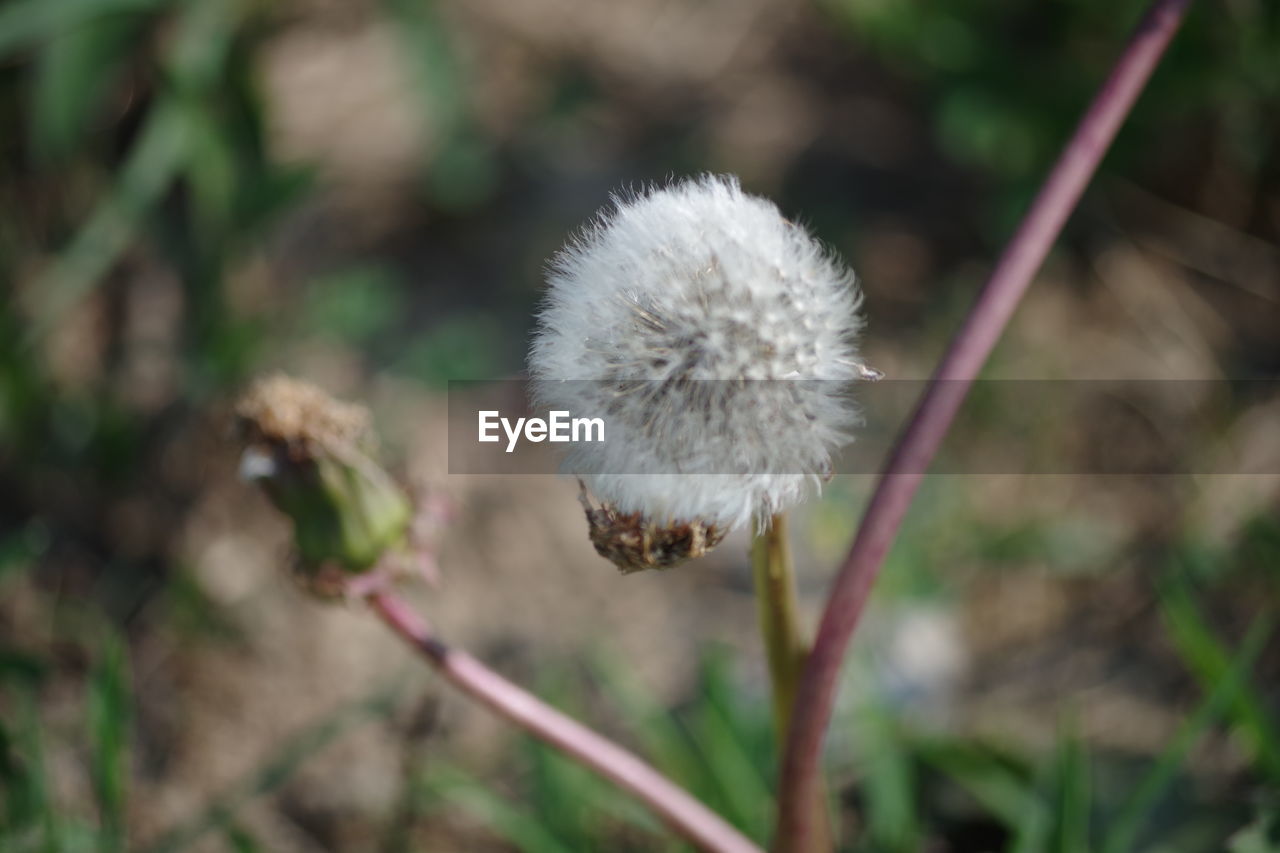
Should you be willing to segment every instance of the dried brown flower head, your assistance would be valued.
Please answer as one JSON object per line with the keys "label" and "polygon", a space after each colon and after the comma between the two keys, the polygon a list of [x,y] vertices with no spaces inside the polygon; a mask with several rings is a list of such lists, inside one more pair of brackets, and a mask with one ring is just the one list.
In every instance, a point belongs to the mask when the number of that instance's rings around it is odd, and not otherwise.
{"label": "dried brown flower head", "polygon": [[670,521],[660,524],[638,513],[619,513],[613,505],[606,503],[594,508],[583,484],[580,496],[589,526],[589,538],[598,553],[613,563],[625,574],[651,569],[667,569],[703,555],[721,541],[727,532],[727,528],[699,520],[689,521]]}
{"label": "dried brown flower head", "polygon": [[297,453],[306,453],[308,447],[367,446],[372,440],[371,421],[368,411],[361,406],[336,400],[317,387],[282,374],[275,374],[257,380],[236,404],[237,422],[246,443],[268,442],[281,444]]}

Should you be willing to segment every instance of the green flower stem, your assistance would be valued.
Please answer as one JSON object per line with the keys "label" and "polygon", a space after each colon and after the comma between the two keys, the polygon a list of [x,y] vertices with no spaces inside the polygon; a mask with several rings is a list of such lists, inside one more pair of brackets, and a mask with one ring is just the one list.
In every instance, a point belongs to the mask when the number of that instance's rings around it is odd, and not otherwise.
{"label": "green flower stem", "polygon": [[751,555],[760,629],[766,651],[771,684],[774,722],[779,744],[784,743],[795,695],[807,651],[799,625],[793,564],[787,542],[786,514],[777,514],[770,518],[753,538]]}
{"label": "green flower stem", "polygon": [[[786,741],[796,694],[808,651],[799,620],[794,567],[788,543],[786,514],[779,513],[757,523],[757,532],[753,538],[751,556],[761,635],[765,647],[770,677],[774,723],[779,755]],[[814,800],[815,850],[834,850],[833,839],[825,830],[830,824],[825,786],[820,784],[820,795]]]}

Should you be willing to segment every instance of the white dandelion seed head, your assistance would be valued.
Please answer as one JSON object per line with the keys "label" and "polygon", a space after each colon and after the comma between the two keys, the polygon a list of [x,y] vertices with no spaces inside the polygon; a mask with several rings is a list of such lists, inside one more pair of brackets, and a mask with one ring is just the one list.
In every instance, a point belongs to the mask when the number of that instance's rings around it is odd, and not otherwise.
{"label": "white dandelion seed head", "polygon": [[859,296],[854,275],[797,224],[787,221],[772,202],[744,193],[735,178],[708,176],[619,198],[551,261],[548,291],[529,359],[538,404],[573,413],[604,413],[606,441],[573,445],[564,470],[579,474],[595,494],[625,513],[638,512],[652,519],[702,520],[732,529],[756,515],[776,513],[800,501],[829,469],[831,453],[847,441],[857,413],[840,383],[860,375],[856,351]]}

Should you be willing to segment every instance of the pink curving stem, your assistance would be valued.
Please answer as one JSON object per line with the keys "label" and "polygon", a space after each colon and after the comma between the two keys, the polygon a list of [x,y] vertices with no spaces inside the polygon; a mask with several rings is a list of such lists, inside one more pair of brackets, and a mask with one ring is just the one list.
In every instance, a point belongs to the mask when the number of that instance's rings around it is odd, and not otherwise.
{"label": "pink curving stem", "polygon": [[761,849],[708,808],[636,756],[570,718],[503,678],[463,651],[449,647],[435,635],[426,621],[401,599],[386,591],[372,591],[366,596],[371,607],[394,632],[409,643],[454,687],[521,729],[551,745],[642,801],[684,840],[709,853],[763,853]]}

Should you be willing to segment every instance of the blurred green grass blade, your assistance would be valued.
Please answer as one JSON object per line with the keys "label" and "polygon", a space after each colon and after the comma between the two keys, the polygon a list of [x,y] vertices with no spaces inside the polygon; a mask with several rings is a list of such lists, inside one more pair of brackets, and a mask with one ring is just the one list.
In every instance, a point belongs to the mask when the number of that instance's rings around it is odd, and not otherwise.
{"label": "blurred green grass blade", "polygon": [[1007,849],[1008,853],[1040,853],[1045,850],[1052,830],[1050,811],[1046,806],[1029,810],[1012,829],[1012,837]]}
{"label": "blurred green grass blade", "polygon": [[1053,768],[1053,801],[1056,806],[1051,849],[1056,853],[1089,853],[1089,830],[1091,801],[1088,758],[1084,744],[1071,724],[1060,735]]}
{"label": "blurred green grass blade", "polygon": [[527,812],[513,805],[501,796],[491,791],[464,773],[443,765],[437,765],[421,779],[424,790],[449,804],[463,810],[480,821],[493,832],[525,853],[575,853],[575,849],[565,845],[548,830],[542,816]]}
{"label": "blurred green grass blade", "polygon": [[673,840],[671,832],[646,807],[630,796],[597,786],[596,791],[610,791],[610,796],[599,798],[595,805],[598,814],[610,817],[618,823],[636,829],[650,836],[646,841],[646,850],[658,851],[672,849],[685,849],[678,841]]}
{"label": "blurred green grass blade", "polygon": [[911,755],[896,724],[887,709],[873,705],[860,712],[858,746],[863,776],[863,785],[867,802],[867,834],[874,850],[909,852],[920,848],[921,824],[916,805],[914,769]]}
{"label": "blurred green grass blade", "polygon": [[23,781],[22,766],[16,754],[16,744],[5,723],[4,719],[0,719],[0,790],[5,790],[4,808],[0,810],[0,828],[7,827],[11,821],[9,816],[14,806],[13,792]]}
{"label": "blurred green grass blade", "polygon": [[28,686],[34,686],[44,679],[50,667],[42,658],[18,648],[7,646],[0,646],[0,684],[12,682]]}
{"label": "blurred green grass blade", "polygon": [[1276,853],[1280,848],[1280,810],[1273,804],[1269,807],[1264,807],[1254,821],[1234,834],[1228,841],[1228,853]]}
{"label": "blurred green grass blade", "polygon": [[15,751],[22,757],[21,780],[14,793],[23,802],[22,813],[18,816],[20,824],[34,829],[41,839],[41,843],[32,849],[47,853],[59,853],[65,849],[62,827],[53,802],[44,747],[44,736],[36,700],[32,694],[25,694],[20,698],[22,725]]}
{"label": "blurred green grass blade", "polygon": [[412,89],[423,97],[425,112],[444,137],[455,133],[466,117],[465,89],[460,78],[460,70],[444,27],[439,20],[435,0],[382,0],[381,4],[403,45],[407,70],[414,85]]}
{"label": "blurred green grass blade", "polygon": [[379,265],[352,266],[317,278],[308,285],[303,311],[299,315],[305,333],[316,333],[366,348],[377,345],[379,341],[405,312],[403,290],[396,272],[388,267]]}
{"label": "blurred green grass blade", "polygon": [[[541,760],[546,762],[552,772],[538,778],[535,784],[554,786],[558,809],[557,819],[551,824],[561,839],[572,842],[575,849],[595,848],[605,839],[609,838],[607,817],[652,836],[646,849],[662,849],[662,840],[670,837],[669,832],[643,805],[609,785],[601,785],[595,777],[551,748],[530,738],[524,739],[541,754]],[[546,816],[548,812],[540,809],[538,814]]]}
{"label": "blurred green grass blade", "polygon": [[125,807],[127,778],[129,709],[130,693],[124,648],[120,640],[113,636],[105,642],[101,660],[91,679],[89,690],[89,718],[92,751],[91,772],[100,821],[100,851],[122,851],[125,847]]}
{"label": "blurred green grass blade", "polygon": [[1269,618],[1259,617],[1250,628],[1240,650],[1229,670],[1213,688],[1193,714],[1186,720],[1143,779],[1139,782],[1130,798],[1111,822],[1101,847],[1104,853],[1127,853],[1132,850],[1148,816],[1170,785],[1190,750],[1203,734],[1234,700],[1270,633],[1271,625]]}
{"label": "blurred green grass blade", "polygon": [[193,236],[197,239],[216,241],[230,230],[234,220],[238,178],[235,151],[224,121],[194,99],[183,99],[185,119],[189,126],[189,143],[183,171],[188,181],[192,196],[195,228]]}
{"label": "blurred green grass blade", "polygon": [[954,782],[1005,825],[1016,830],[1029,824],[1047,825],[1047,806],[1037,792],[1032,779],[1016,771],[979,744],[942,738],[918,739],[913,745],[913,751],[924,761]]}
{"label": "blurred green grass blade", "polygon": [[258,853],[265,850],[249,832],[238,825],[233,824],[227,827],[224,833],[228,848],[235,853]]}
{"label": "blurred green grass blade", "polygon": [[768,762],[769,722],[766,714],[761,716],[759,736],[752,732],[750,723],[734,710],[743,700],[734,690],[723,667],[710,658],[701,666],[695,701],[680,713],[686,724],[660,704],[652,694],[627,677],[625,664],[598,655],[591,670],[630,732],[634,732],[657,767],[744,832],[759,840],[767,840],[772,826],[773,800],[767,777],[759,771],[760,762]]}
{"label": "blurred green grass blade", "polygon": [[[526,737],[521,739],[534,772],[532,792],[540,815],[550,819],[550,828],[563,842],[571,842],[575,849],[595,849],[608,837],[608,818],[652,836],[647,849],[661,850],[668,842],[669,832],[645,807],[610,785],[601,785],[596,777],[555,750],[536,740]],[[538,693],[572,716],[584,719],[586,711],[581,702],[571,701],[581,694],[570,693],[562,677],[541,685]],[[669,720],[670,716],[658,708],[658,713]]]}
{"label": "blurred green grass blade", "polygon": [[761,780],[764,793],[771,798],[773,786],[769,783],[775,772],[777,751],[771,707],[766,696],[752,694],[734,680],[732,666],[735,657],[728,650],[716,648],[705,657],[702,684],[702,694],[727,720],[742,750],[755,769],[755,777]]}
{"label": "blurred green grass blade", "polygon": [[598,653],[590,664],[593,676],[619,716],[626,731],[637,737],[645,753],[658,768],[698,797],[710,803],[713,784],[706,766],[698,759],[690,735],[652,693],[628,676],[626,664]]}
{"label": "blurred green grass blade", "polygon": [[[593,777],[540,742],[531,738],[520,738],[520,749],[532,771],[531,801],[549,833],[563,840],[571,840],[580,846],[592,838],[593,816],[599,801],[609,792],[598,785]],[[555,707],[572,717],[583,718],[582,708],[576,707],[563,670],[546,671],[538,681],[538,694]]]}
{"label": "blurred green grass blade", "polygon": [[627,809],[621,804],[634,802],[610,785],[601,785],[596,777],[555,750],[531,738],[521,738],[530,754],[534,771],[533,784],[538,813],[558,838],[572,842],[575,849],[595,847],[608,837],[606,816],[650,832],[663,833],[661,827],[642,809]]}
{"label": "blurred green grass blade", "polygon": [[403,348],[392,369],[428,385],[436,385],[443,388],[449,379],[464,376],[476,377],[492,374],[501,361],[493,342],[501,337],[500,328],[492,316],[477,313],[455,317],[445,324],[438,325]]}
{"label": "blurred green grass blade", "polygon": [[[39,557],[48,545],[47,530],[37,522],[31,522],[26,528],[13,531],[5,536],[0,536],[0,594],[4,593],[3,585],[11,579],[15,579],[34,568]],[[0,339],[7,343],[16,342],[18,335],[18,324],[12,314],[7,315],[0,310]],[[16,437],[13,431],[17,420],[10,411],[0,408],[0,442],[7,442]],[[10,395],[17,388],[4,388],[4,379],[11,379],[0,369],[0,405],[12,406],[16,397]],[[0,366],[11,357],[11,347],[0,347]],[[35,385],[35,381],[28,376],[14,384]],[[37,393],[34,387],[28,387],[19,392],[21,396]]]}
{"label": "blurred green grass blade", "polygon": [[177,21],[167,57],[168,69],[176,86],[186,95],[203,93],[214,86],[226,68],[242,12],[250,5],[229,0],[186,0],[182,14]]}
{"label": "blurred green grass blade", "polygon": [[14,52],[48,40],[77,27],[100,25],[104,17],[150,11],[170,4],[174,0],[19,0],[0,7],[0,59],[4,59]]}
{"label": "blurred green grass blade", "polygon": [[97,22],[92,26],[77,27],[50,39],[41,52],[31,94],[30,130],[35,154],[54,160],[65,157],[79,145],[96,114],[102,109],[104,96],[110,89],[135,48],[131,43],[138,33],[139,18],[135,15],[117,15]]}
{"label": "blurred green grass blade", "polygon": [[63,313],[100,281],[128,245],[147,209],[156,202],[170,185],[182,161],[187,145],[189,127],[181,110],[171,103],[161,101],[151,109],[114,186],[106,197],[100,201],[68,246],[34,288],[42,300],[28,335],[28,344],[41,338],[56,326]]}
{"label": "blurred green grass blade", "polygon": [[473,131],[466,94],[469,90],[448,35],[449,29],[440,21],[434,0],[382,0],[382,4],[401,42],[411,89],[420,95],[422,118],[431,128],[431,138],[437,141],[427,178],[433,201],[448,208],[463,209],[476,205],[491,193],[497,181],[497,168],[491,146],[483,136]]}
{"label": "blurred green grass blade", "polygon": [[[1195,604],[1192,589],[1184,578],[1180,577],[1162,587],[1160,599],[1162,615],[1179,654],[1200,683],[1202,690],[1208,693],[1227,676],[1232,667],[1229,651],[1214,635]],[[1268,713],[1253,687],[1245,679],[1224,711],[1247,743],[1260,770],[1275,784],[1280,784],[1280,732],[1273,717]]]}
{"label": "blurred green grass blade", "polygon": [[40,793],[38,785],[29,771],[27,761],[20,755],[18,738],[12,734],[0,719],[0,788],[4,793],[0,815],[0,843],[16,837],[35,821],[40,807]]}
{"label": "blurred green grass blade", "polygon": [[318,722],[288,739],[274,755],[243,781],[212,801],[199,814],[169,831],[146,849],[150,853],[172,853],[186,848],[209,832],[230,827],[239,808],[250,800],[270,793],[288,781],[306,760],[332,743],[356,725],[373,718],[386,718],[392,711],[398,690],[381,692],[339,709]]}
{"label": "blurred green grass blade", "polygon": [[712,656],[703,663],[699,686],[702,700],[694,710],[691,729],[698,752],[703,758],[725,804],[724,814],[740,829],[756,840],[767,842],[771,834],[774,805],[773,797],[750,752],[751,733],[742,719],[734,713],[734,705],[742,699],[733,692],[725,665],[717,656]]}

